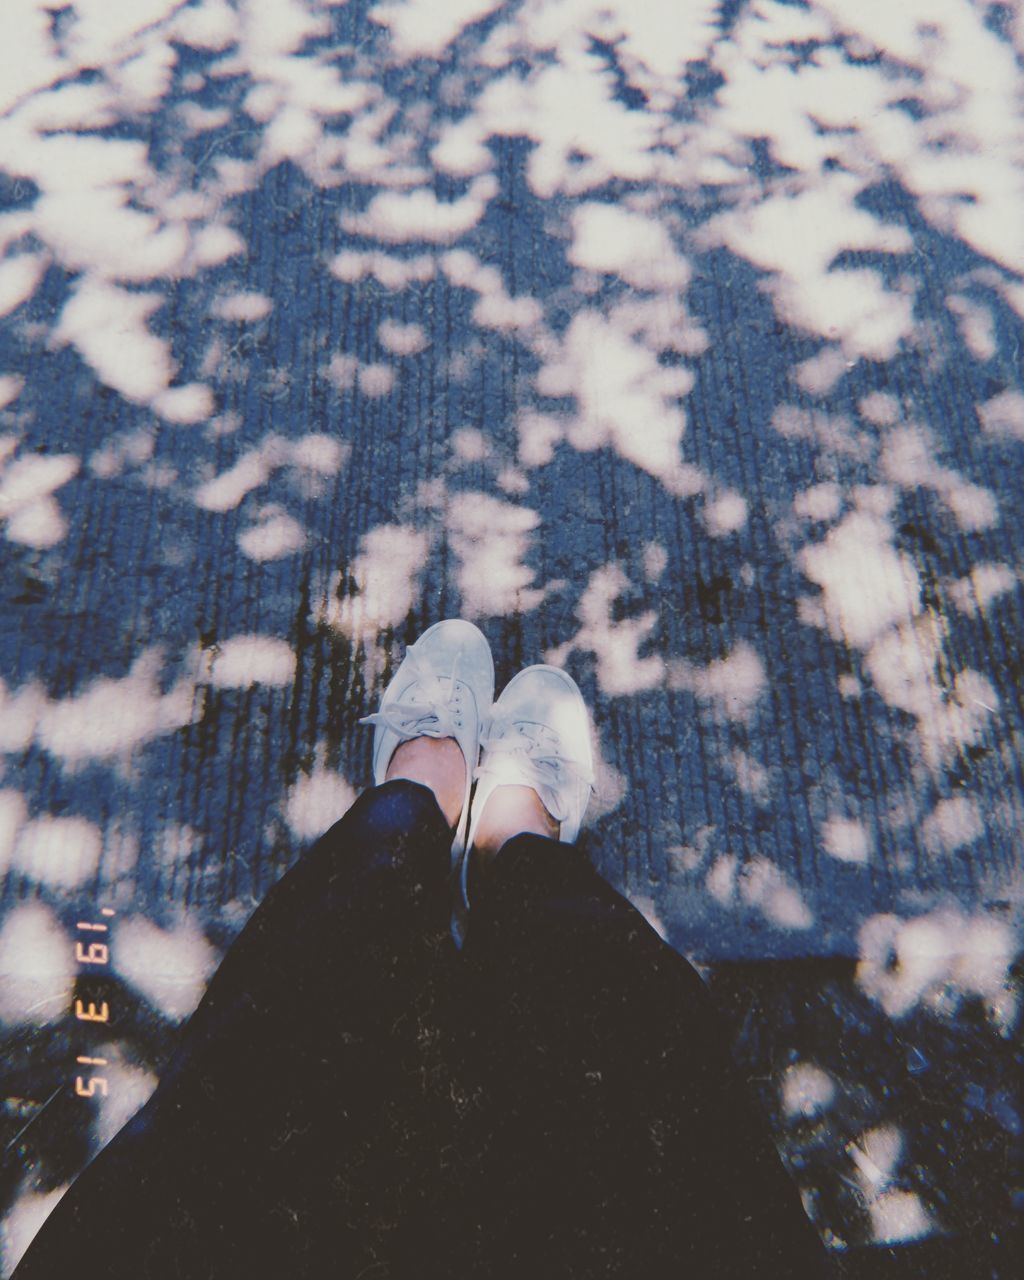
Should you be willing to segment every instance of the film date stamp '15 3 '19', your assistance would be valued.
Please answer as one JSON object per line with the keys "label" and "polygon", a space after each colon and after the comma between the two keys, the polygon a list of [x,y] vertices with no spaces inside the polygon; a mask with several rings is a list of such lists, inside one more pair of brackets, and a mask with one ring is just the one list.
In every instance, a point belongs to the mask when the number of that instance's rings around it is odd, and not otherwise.
{"label": "film date stamp '15 3 '19'", "polygon": [[[77,940],[75,946],[75,959],[78,964],[90,967],[83,970],[82,975],[93,974],[109,964],[109,945],[106,941],[88,938],[88,934],[107,934],[109,926],[105,923],[77,922],[76,929],[86,934],[86,938]],[[110,1008],[107,1000],[85,1000],[76,996],[74,1003],[74,1016],[79,1022],[107,1024],[110,1019]],[[81,1097],[107,1096],[108,1082],[104,1076],[97,1074],[86,1076],[80,1073],[75,1076],[75,1094]],[[85,1067],[103,1067],[107,1065],[106,1059],[79,1054],[76,1058],[77,1065]],[[110,908],[101,908],[100,915],[110,918],[116,913]]]}

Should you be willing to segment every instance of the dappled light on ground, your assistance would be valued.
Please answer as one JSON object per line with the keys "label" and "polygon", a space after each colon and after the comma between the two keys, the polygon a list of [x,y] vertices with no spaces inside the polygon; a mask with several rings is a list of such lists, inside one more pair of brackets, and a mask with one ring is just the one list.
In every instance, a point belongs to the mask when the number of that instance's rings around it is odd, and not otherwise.
{"label": "dappled light on ground", "polygon": [[[985,1229],[996,1237],[1011,1210],[1003,1176],[1022,1129],[1010,1080],[1020,1022],[1021,584],[1024,274],[1024,19],[1020,6],[953,0],[641,3],[610,0],[250,0],[7,0],[0,10],[0,768],[0,1018],[10,1050],[3,1254],[7,1270],[71,1175],[153,1086],[177,1026],[263,893],[369,781],[369,736],[359,726],[408,641],[439,617],[473,617],[493,642],[500,686],[523,664],[545,660],[571,670],[591,704],[598,750],[597,791],[584,837],[591,857],[668,940],[721,977],[740,1047],[815,1221],[837,1254]],[[114,911],[108,995],[119,1013],[103,1043],[116,1065],[116,1099],[68,1098],[76,922]]]}

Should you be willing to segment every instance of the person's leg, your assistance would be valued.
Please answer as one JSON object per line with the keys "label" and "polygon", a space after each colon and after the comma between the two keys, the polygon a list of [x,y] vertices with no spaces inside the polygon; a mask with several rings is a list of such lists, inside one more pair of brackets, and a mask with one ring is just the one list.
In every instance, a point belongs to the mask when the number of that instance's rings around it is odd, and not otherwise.
{"label": "person's leg", "polygon": [[453,1094],[445,1064],[443,1017],[454,950],[449,931],[451,855],[465,836],[469,790],[494,686],[493,663],[485,636],[468,622],[448,619],[429,628],[407,651],[372,717],[374,790],[367,793],[269,893],[230,950],[189,1024],[153,1098],[100,1155],[63,1199],[16,1271],[19,1280],[63,1274],[127,1279],[422,1275],[426,1256],[433,1276],[460,1270],[445,1217]]}
{"label": "person's leg", "polygon": [[229,951],[190,1022],[153,1098],[87,1169],[54,1211],[17,1270],[18,1280],[69,1274],[83,1277],[170,1278],[321,1275],[401,1274],[393,1264],[421,1228],[433,1231],[434,1215],[421,1199],[438,1185],[428,1164],[443,1093],[431,1004],[453,950],[448,935],[451,826],[429,787],[405,779],[365,792],[348,813],[273,887]]}
{"label": "person's leg", "polygon": [[510,838],[471,885],[471,921],[463,955],[472,977],[475,1033],[470,1039],[470,1066],[484,1086],[478,1111],[480,1170],[473,1212],[480,1221],[485,1258],[479,1273],[507,1276],[591,1276],[800,1277],[820,1274],[824,1255],[769,1137],[737,1077],[723,1030],[699,975],[592,868],[578,849],[534,833]]}

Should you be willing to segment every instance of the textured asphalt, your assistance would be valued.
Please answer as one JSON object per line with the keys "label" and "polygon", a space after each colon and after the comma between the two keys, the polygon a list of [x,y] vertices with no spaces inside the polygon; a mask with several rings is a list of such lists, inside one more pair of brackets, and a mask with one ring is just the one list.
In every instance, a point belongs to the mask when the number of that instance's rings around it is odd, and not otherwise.
{"label": "textured asphalt", "polygon": [[[386,180],[339,160],[328,178],[303,154],[268,160],[262,122],[241,113],[255,63],[213,70],[226,53],[167,34],[177,60],[159,98],[90,128],[107,141],[135,141],[178,193],[221,183],[213,224],[231,226],[245,249],[207,265],[125,274],[118,288],[161,298],[145,323],[176,364],[173,386],[209,388],[178,411],[130,378],[138,326],[90,313],[84,323],[114,337],[100,355],[67,319],[85,280],[118,278],[29,226],[9,251],[41,253],[39,280],[2,322],[0,375],[8,375],[0,497],[1,855],[0,972],[15,975],[4,1003],[7,1265],[29,1209],[66,1182],[151,1085],[210,970],[266,890],[369,779],[368,713],[407,642],[440,617],[471,616],[492,642],[500,685],[529,661],[562,663],[588,697],[602,763],[584,845],[600,870],[706,971],[735,1027],[738,1051],[839,1269],[851,1275],[1009,1275],[1007,1232],[1021,1210],[1019,1095],[1021,708],[1020,595],[1024,413],[1004,398],[1021,392],[1021,266],[984,249],[881,165],[850,205],[907,239],[899,253],[853,241],[829,261],[836,271],[873,271],[892,297],[913,298],[909,333],[890,348],[822,331],[774,285],[786,275],[709,226],[794,180],[777,143],[754,138],[742,163],[744,189],[610,173],[579,190],[545,190],[529,166],[542,140],[533,126],[492,133],[483,177],[430,168],[435,120],[482,96],[492,73],[478,54],[509,5],[427,56],[401,56],[363,2],[315,10],[325,25],[296,46],[373,83],[394,110]],[[116,1021],[93,1045],[116,1043],[121,1113],[74,1097],[72,1065],[83,1035],[68,1011],[43,1018],[34,1007],[84,977],[58,956],[103,906],[118,913],[111,971],[87,990],[110,998]],[[589,199],[659,219],[688,265],[685,285],[664,289],[674,263],[600,269],[573,211]],[[480,195],[484,210],[465,229],[397,234],[373,203],[404,163],[442,204]],[[689,127],[729,88],[715,51],[755,19],[744,4],[723,6],[670,116]],[[598,314],[652,358],[636,375],[607,373],[627,356],[596,328],[597,367],[582,373],[573,320]],[[32,217],[45,188],[0,149],[0,215]],[[608,41],[590,36],[613,100],[639,116],[646,101]],[[620,309],[643,301],[662,308],[673,339],[657,339]],[[532,299],[518,321],[488,322],[484,302]],[[200,134],[184,128],[188,103],[224,113]],[[174,17],[170,7],[133,40],[153,43]],[[251,166],[233,194],[219,161]],[[831,377],[794,373],[825,350]],[[910,601],[891,606],[893,571]],[[52,458],[53,473],[14,466]],[[531,54],[509,64],[529,78]]]}

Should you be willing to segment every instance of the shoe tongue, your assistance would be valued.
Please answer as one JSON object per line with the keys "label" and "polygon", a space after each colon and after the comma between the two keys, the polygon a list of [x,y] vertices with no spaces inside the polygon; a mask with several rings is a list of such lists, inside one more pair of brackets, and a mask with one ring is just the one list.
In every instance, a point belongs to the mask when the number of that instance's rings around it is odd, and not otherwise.
{"label": "shoe tongue", "polygon": [[543,785],[536,788],[542,802],[554,820],[560,824],[567,818],[567,811],[558,802],[558,795],[554,790]]}

